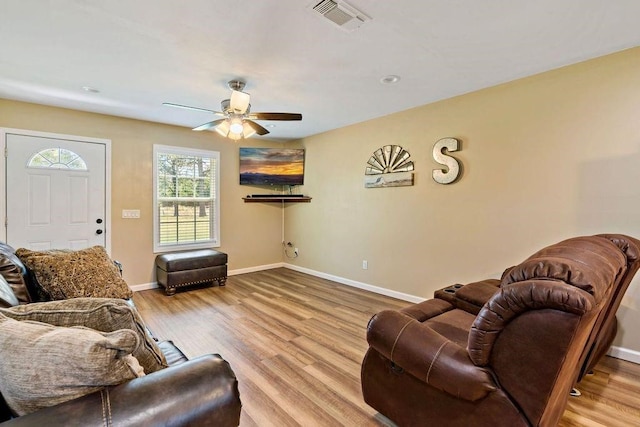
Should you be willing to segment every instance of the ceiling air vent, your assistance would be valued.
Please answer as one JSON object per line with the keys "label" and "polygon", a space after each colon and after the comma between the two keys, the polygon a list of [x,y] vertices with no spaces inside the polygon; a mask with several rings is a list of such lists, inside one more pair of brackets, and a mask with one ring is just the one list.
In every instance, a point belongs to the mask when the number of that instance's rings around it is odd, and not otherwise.
{"label": "ceiling air vent", "polygon": [[312,10],[335,24],[344,30],[348,31],[352,31],[360,27],[365,22],[371,19],[363,13],[342,1],[338,2],[333,0],[323,0],[313,6]]}

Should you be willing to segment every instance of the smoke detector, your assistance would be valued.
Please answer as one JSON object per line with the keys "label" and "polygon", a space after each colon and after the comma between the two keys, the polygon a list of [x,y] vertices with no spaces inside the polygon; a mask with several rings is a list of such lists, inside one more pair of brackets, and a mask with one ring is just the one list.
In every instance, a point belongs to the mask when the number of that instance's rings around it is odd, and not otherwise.
{"label": "smoke detector", "polygon": [[323,0],[311,7],[311,8],[315,13],[327,19],[345,31],[352,31],[358,28],[367,21],[369,21],[371,18],[343,1]]}

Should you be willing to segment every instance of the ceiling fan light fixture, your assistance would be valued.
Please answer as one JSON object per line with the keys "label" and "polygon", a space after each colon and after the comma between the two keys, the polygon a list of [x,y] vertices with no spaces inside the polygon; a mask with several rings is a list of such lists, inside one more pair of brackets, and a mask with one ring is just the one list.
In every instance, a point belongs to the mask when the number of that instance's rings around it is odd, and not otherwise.
{"label": "ceiling fan light fixture", "polygon": [[225,120],[216,127],[215,130],[217,132],[224,137],[226,137],[229,133],[230,128],[228,120]]}
{"label": "ceiling fan light fixture", "polygon": [[230,101],[230,107],[234,113],[240,114],[244,114],[248,110],[250,101],[250,95],[247,93],[238,91],[233,89]]}
{"label": "ceiling fan light fixture", "polygon": [[243,125],[243,132],[244,138],[249,138],[255,134],[256,134],[256,130],[251,127],[248,123],[244,122]]}
{"label": "ceiling fan light fixture", "polygon": [[237,117],[234,118],[230,120],[229,131],[230,134],[242,135],[244,128],[244,124],[242,119]]}
{"label": "ceiling fan light fixture", "polygon": [[243,137],[242,133],[238,134],[237,134],[230,132],[229,133],[227,136],[228,138],[236,141],[242,139],[243,139]]}

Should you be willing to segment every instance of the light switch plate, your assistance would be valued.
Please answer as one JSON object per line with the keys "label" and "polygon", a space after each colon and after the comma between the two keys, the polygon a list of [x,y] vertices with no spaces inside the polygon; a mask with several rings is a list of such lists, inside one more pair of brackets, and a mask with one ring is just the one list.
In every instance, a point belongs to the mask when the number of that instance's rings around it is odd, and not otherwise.
{"label": "light switch plate", "polygon": [[124,209],[126,210],[122,210],[122,218],[129,219],[139,219],[140,217],[140,210],[138,209]]}

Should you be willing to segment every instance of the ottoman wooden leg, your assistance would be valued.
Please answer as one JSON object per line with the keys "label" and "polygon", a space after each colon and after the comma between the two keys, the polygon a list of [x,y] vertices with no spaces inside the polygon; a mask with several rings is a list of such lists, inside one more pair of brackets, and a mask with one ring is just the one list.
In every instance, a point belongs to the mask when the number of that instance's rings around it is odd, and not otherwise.
{"label": "ottoman wooden leg", "polygon": [[176,288],[174,287],[167,287],[165,290],[165,292],[167,296],[171,296],[175,295],[176,291]]}
{"label": "ottoman wooden leg", "polygon": [[225,277],[226,278],[222,278],[218,279],[218,285],[221,286],[225,286],[226,284],[226,282],[227,278]]}

